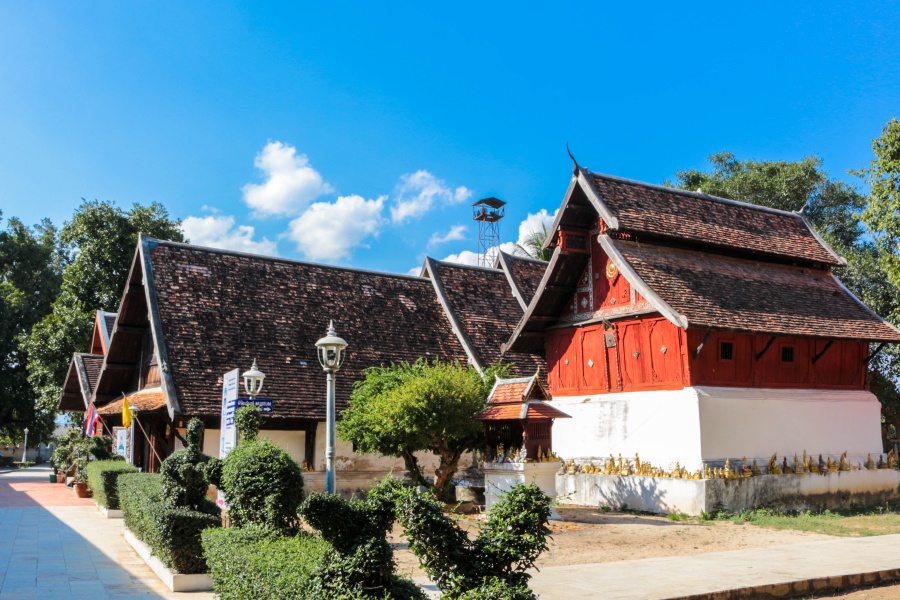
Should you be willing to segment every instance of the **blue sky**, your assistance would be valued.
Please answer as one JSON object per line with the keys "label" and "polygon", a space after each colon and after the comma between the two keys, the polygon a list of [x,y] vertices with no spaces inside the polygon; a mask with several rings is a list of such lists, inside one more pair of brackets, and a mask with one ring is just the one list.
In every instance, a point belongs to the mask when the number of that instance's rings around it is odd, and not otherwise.
{"label": "blue sky", "polygon": [[428,254],[439,259],[477,249],[469,203],[491,194],[509,202],[501,234],[507,243],[559,206],[570,176],[567,141],[582,165],[598,171],[658,183],[683,168],[703,167],[708,154],[727,149],[743,158],[791,160],[818,153],[831,175],[851,180],[844,172],[871,159],[870,141],[900,108],[900,3],[581,3],[456,3],[442,7],[432,3],[218,2],[4,2],[0,2],[0,211],[33,223],[46,216],[61,225],[83,198],[109,200],[124,206],[158,200],[184,222],[192,241],[379,270],[408,272]]}

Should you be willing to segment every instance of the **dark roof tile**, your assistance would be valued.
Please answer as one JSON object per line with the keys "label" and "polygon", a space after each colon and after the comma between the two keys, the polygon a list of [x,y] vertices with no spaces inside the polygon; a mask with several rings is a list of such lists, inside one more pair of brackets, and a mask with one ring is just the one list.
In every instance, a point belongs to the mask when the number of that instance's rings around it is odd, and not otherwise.
{"label": "dark roof tile", "polygon": [[880,341],[900,341],[900,332],[885,323],[855,299],[828,270],[807,268],[726,257],[720,255],[631,242],[613,241],[613,245],[641,279],[673,309],[687,318],[689,328],[697,327],[785,335]]}
{"label": "dark roof tile", "polygon": [[826,265],[843,265],[843,261],[833,254],[816,236],[801,215],[713,197],[702,194],[667,188],[591,173],[589,179],[603,203],[611,209],[619,219],[619,230],[723,248]]}
{"label": "dark roof tile", "polygon": [[422,358],[466,361],[465,352],[453,334],[428,279],[377,273],[204,249],[181,244],[154,242],[150,254],[169,368],[184,415],[216,415],[220,413],[222,375],[233,368],[247,369],[255,357],[266,378],[262,396],[274,399],[275,418],[284,417],[325,420],[325,376],[317,360],[315,342],[325,335],[329,320],[333,319],[339,336],[348,341],[348,355],[337,377],[337,409],[345,409],[353,382],[363,378],[363,368]]}

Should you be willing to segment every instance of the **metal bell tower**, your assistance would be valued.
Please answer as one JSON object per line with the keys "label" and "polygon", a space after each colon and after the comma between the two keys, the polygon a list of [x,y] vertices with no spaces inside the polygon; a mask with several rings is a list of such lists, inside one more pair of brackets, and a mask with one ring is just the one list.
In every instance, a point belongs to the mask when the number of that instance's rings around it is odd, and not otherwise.
{"label": "metal bell tower", "polygon": [[490,197],[478,201],[473,204],[473,217],[479,224],[478,246],[479,266],[492,267],[495,257],[489,255],[489,250],[494,247],[499,246],[500,234],[499,222],[504,216],[506,202],[494,197]]}

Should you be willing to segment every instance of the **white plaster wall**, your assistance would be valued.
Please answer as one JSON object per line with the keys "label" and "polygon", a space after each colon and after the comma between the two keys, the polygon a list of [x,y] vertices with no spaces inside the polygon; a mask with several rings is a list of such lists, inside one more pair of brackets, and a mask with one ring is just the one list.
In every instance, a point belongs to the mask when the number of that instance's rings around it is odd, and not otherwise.
{"label": "white plaster wall", "polygon": [[697,393],[690,387],[681,390],[634,392],[581,396],[555,397],[550,404],[573,417],[568,419],[556,419],[553,426],[553,449],[562,459],[581,461],[622,456],[633,460],[636,452],[643,461],[649,461],[658,466],[669,468],[677,462],[691,470],[701,469],[699,405]]}
{"label": "white plaster wall", "polygon": [[836,458],[846,450],[850,462],[864,462],[870,452],[876,462],[882,449],[881,430],[881,405],[872,393],[865,391],[840,391],[732,388],[722,387],[696,387],[696,392],[699,397],[702,459],[712,461],[745,457],[765,463],[773,453],[792,458],[795,453],[801,457],[804,450],[817,458],[819,453]]}
{"label": "white plaster wall", "polygon": [[[405,472],[404,461],[400,458],[387,457],[379,454],[365,454],[353,452],[352,445],[336,438],[336,471],[367,473],[376,473],[379,478],[390,472],[402,477]],[[301,430],[260,430],[260,437],[271,441],[285,450],[300,464],[305,459],[305,433]],[[316,459],[316,471],[325,473],[326,426],[324,422],[320,422],[317,427],[315,455]],[[206,429],[204,435],[203,452],[211,456],[219,457],[220,433],[219,429]],[[428,477],[433,475],[439,461],[437,456],[429,452],[416,454]],[[459,464],[460,471],[473,465],[473,454],[467,453],[461,457]]]}

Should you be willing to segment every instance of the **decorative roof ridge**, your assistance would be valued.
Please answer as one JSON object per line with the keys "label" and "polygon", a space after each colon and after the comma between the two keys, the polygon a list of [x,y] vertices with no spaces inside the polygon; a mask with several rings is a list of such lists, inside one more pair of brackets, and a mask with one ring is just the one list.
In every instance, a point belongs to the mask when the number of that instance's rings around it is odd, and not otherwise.
{"label": "decorative roof ridge", "polygon": [[603,250],[614,263],[624,278],[655,308],[672,323],[680,328],[687,329],[689,324],[687,317],[677,311],[657,294],[637,273],[615,246],[614,240],[605,234],[599,234],[598,240]]}
{"label": "decorative roof ridge", "polygon": [[803,222],[813,236],[825,250],[829,253],[839,262],[841,266],[845,266],[849,263],[845,258],[836,253],[829,243],[816,231],[809,220],[803,212],[796,213],[800,216]]}
{"label": "decorative roof ridge", "polygon": [[438,301],[451,325],[451,328],[454,333],[472,365],[480,374],[483,374],[483,365],[478,354],[475,350],[458,317],[451,306],[442,282],[436,268],[438,262],[426,256],[424,266],[429,276],[426,281],[430,279],[431,284],[435,292]]}
{"label": "decorative roof ridge", "polygon": [[513,274],[507,261],[508,255],[502,251],[498,253],[497,262],[505,276],[512,293],[522,309],[523,312],[527,310],[528,304],[516,279]]}
{"label": "decorative roof ridge", "polygon": [[276,262],[343,271],[393,278],[410,280],[422,282],[428,278],[412,275],[370,270],[344,266],[332,265],[265,255],[223,249],[165,240],[160,240],[141,234],[142,239],[147,240],[149,249],[162,245],[210,253],[236,256]]}
{"label": "decorative roof ridge", "polygon": [[847,288],[839,278],[832,272],[830,274],[840,288],[847,294],[860,306],[867,312],[889,328],[899,333],[900,333],[900,329],[889,322],[879,315],[858,298],[852,291]]}
{"label": "decorative roof ridge", "polygon": [[511,258],[515,260],[520,260],[537,263],[545,265],[549,265],[549,261],[546,261],[529,256],[523,256],[511,253],[503,252],[505,251],[500,250],[498,255],[503,255]]}
{"label": "decorative roof ridge", "polygon": [[160,381],[170,419],[174,419],[175,415],[182,412],[169,363],[168,352],[163,331],[155,282],[155,276],[150,251],[157,246],[167,243],[140,234],[136,260],[140,260],[142,271],[142,280],[148,313],[149,327],[155,352],[159,362]]}
{"label": "decorative roof ridge", "polygon": [[710,200],[722,203],[771,213],[803,219],[803,215],[797,212],[783,210],[712,195],[699,192],[670,187],[612,175],[596,172],[583,168],[583,170],[593,177],[597,177],[621,183],[629,184],[671,193],[674,193],[699,199]]}
{"label": "decorative roof ridge", "polygon": [[502,269],[477,265],[473,265],[443,260],[434,259],[430,257],[426,257],[427,260],[431,260],[435,264],[441,266],[447,266],[455,268],[461,268],[475,270],[479,270],[491,272],[502,272]]}

